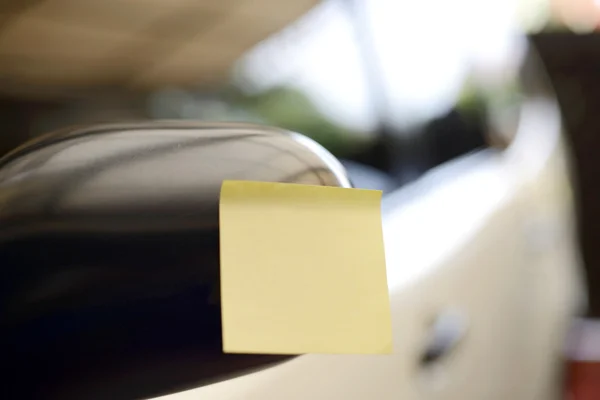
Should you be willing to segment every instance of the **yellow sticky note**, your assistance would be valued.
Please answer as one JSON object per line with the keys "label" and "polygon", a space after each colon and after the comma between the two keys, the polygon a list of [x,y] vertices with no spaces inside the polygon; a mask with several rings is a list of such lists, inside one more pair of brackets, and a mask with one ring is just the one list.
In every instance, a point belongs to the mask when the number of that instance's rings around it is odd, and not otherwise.
{"label": "yellow sticky note", "polygon": [[275,183],[243,181],[226,181],[222,185],[220,203],[221,293],[223,338],[223,351],[231,353],[300,354],[305,353],[327,353],[376,354],[390,353],[392,348],[392,331],[382,232],[380,191]]}

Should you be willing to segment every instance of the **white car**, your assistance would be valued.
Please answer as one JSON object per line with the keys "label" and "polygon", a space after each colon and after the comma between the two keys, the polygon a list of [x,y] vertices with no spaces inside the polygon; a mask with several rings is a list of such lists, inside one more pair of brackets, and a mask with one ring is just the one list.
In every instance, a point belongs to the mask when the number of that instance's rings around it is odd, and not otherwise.
{"label": "white car", "polygon": [[384,229],[389,286],[393,314],[394,350],[392,356],[304,355],[270,368],[188,391],[160,397],[165,400],[209,399],[214,400],[320,400],[407,399],[480,400],[542,400],[563,398],[563,348],[571,320],[583,308],[585,297],[576,242],[573,198],[568,149],[564,145],[559,109],[533,53],[529,53],[523,69],[525,96],[519,115],[518,127],[510,146],[503,151],[484,151],[468,155],[439,167],[409,186],[402,188],[384,198]]}

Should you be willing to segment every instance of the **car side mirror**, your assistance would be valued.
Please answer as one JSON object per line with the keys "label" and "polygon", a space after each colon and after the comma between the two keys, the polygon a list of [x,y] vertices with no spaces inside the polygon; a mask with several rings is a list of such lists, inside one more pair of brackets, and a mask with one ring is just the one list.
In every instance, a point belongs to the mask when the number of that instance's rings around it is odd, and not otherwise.
{"label": "car side mirror", "polygon": [[221,182],[226,179],[251,180],[347,187],[351,186],[341,165],[331,154],[306,137],[276,129],[249,125],[151,122],[136,124],[98,126],[60,132],[31,142],[0,159],[0,251],[2,326],[5,393],[14,398],[136,398],[157,396],[223,380],[289,359],[285,356],[222,354],[221,347],[218,205]]}

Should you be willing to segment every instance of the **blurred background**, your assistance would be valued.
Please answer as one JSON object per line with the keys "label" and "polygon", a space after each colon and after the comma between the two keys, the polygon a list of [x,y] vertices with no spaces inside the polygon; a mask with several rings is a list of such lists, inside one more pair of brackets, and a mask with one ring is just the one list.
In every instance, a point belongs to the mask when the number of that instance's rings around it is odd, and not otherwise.
{"label": "blurred background", "polygon": [[287,0],[0,0],[0,155],[37,135],[74,125],[147,119],[191,119],[253,122],[283,127],[312,137],[344,162],[356,186],[390,191],[411,182],[438,165],[484,147],[496,152],[510,145],[517,124],[521,96],[518,73],[528,38],[538,51],[558,97],[574,157],[580,206],[580,236],[590,291],[589,317],[600,317],[600,247],[595,245],[600,229],[600,157],[595,156],[600,148],[600,112],[600,53],[600,0]]}
{"label": "blurred background", "polygon": [[503,148],[510,142],[516,122],[520,97],[516,74],[523,55],[523,32],[593,31],[600,20],[600,5],[591,0],[458,0],[454,1],[428,0],[417,2],[386,0],[258,0],[178,0],[167,2],[159,0],[37,0],[15,1],[5,0],[0,3],[0,120],[5,128],[0,139],[0,152],[5,152],[32,136],[76,124],[146,119],[194,119],[256,122],[279,126],[309,135],[345,161],[359,185],[389,190],[410,181],[437,165],[484,146]]}
{"label": "blurred background", "polygon": [[[510,141],[516,123],[520,98],[517,73],[525,47],[523,33],[562,32],[545,47],[556,47],[566,32],[592,32],[600,19],[600,5],[591,0],[428,0],[417,2],[386,0],[258,0],[177,0],[166,2],[159,0],[3,0],[0,6],[0,120],[4,127],[0,140],[0,153],[6,152],[31,137],[70,125],[144,119],[193,119],[255,122],[279,126],[311,136],[344,161],[357,186],[390,190],[411,181],[436,165],[483,147],[504,148]],[[570,81],[568,92],[578,91]]]}
{"label": "blurred background", "polygon": [[[595,21],[586,6],[600,18],[600,9],[591,1],[495,0],[429,0],[418,2],[386,0],[258,0],[176,0],[168,2],[157,0],[37,0],[15,1],[5,0],[0,3],[0,119],[5,127],[0,140],[0,152],[5,152],[32,136],[74,124],[160,118],[252,121],[284,127],[310,136],[347,162],[361,184],[390,188],[409,182],[436,165],[486,145],[502,147],[509,143],[519,99],[515,73],[522,55],[524,31],[594,28]],[[372,172],[367,180],[359,178]]]}

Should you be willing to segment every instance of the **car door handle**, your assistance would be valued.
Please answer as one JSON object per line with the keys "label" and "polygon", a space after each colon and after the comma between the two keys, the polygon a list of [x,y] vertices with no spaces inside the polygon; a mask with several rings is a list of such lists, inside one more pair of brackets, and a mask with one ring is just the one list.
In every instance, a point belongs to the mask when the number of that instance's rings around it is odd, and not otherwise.
{"label": "car door handle", "polygon": [[467,335],[468,329],[468,322],[466,317],[461,313],[454,311],[446,311],[437,315],[429,330],[428,335],[424,349],[419,360],[421,367],[428,367],[450,356],[459,347]]}

